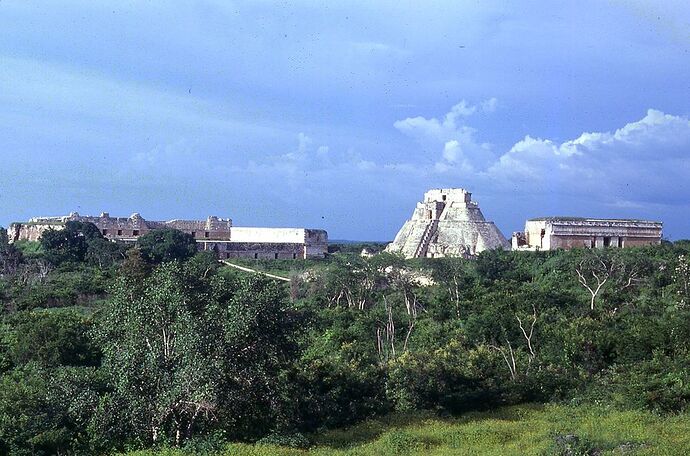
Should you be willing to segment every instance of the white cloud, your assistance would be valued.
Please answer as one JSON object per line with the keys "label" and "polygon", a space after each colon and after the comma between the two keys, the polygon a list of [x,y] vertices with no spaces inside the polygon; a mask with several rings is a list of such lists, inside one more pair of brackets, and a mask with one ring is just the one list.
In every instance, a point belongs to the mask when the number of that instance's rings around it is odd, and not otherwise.
{"label": "white cloud", "polygon": [[[189,141],[183,140],[171,143],[163,144],[159,144],[147,151],[142,151],[134,154],[129,161],[130,166],[125,169],[126,173],[134,171],[145,174],[163,170],[167,171],[172,170],[179,174],[184,174],[189,173],[190,167],[195,168],[201,167],[205,169],[207,163],[204,158]],[[180,163],[185,163],[183,167],[179,166]]]}
{"label": "white cloud", "polygon": [[376,164],[374,162],[366,160],[361,160],[357,163],[357,167],[361,170],[368,171],[373,170],[376,168]]}
{"label": "white cloud", "polygon": [[456,104],[441,118],[427,118],[420,116],[399,120],[394,123],[394,128],[418,141],[426,150],[441,150],[441,159],[435,167],[440,172],[445,172],[456,166],[460,169],[468,170],[485,165],[492,157],[490,143],[479,143],[476,138],[477,130],[467,124],[467,119],[479,113],[490,113],[496,109],[497,101],[494,97],[482,102],[477,105],[473,105],[464,100]]}
{"label": "white cloud", "polygon": [[301,132],[298,135],[298,153],[303,154],[305,154],[312,143],[313,141],[310,137]]}
{"label": "white cloud", "polygon": [[252,170],[272,168],[294,180],[296,186],[298,180],[303,176],[313,173],[324,173],[342,171],[348,169],[355,169],[361,171],[370,171],[376,169],[376,163],[370,160],[364,159],[354,148],[349,148],[344,152],[333,151],[329,146],[325,145],[314,147],[315,140],[301,131],[297,136],[297,149],[278,156],[268,156],[265,160],[252,162]]}
{"label": "white cloud", "polygon": [[293,161],[298,161],[306,159],[307,155],[311,148],[311,145],[313,142],[312,138],[302,132],[297,135],[298,144],[297,149],[289,152],[283,155],[282,158],[286,160]]}
{"label": "white cloud", "polygon": [[403,133],[417,139],[432,139],[440,141],[447,141],[457,137],[468,137],[472,135],[475,130],[459,123],[459,121],[472,115],[477,111],[478,107],[474,105],[470,105],[464,100],[452,107],[450,111],[442,119],[434,118],[426,118],[419,116],[396,121],[393,126]]}
{"label": "white cloud", "polygon": [[454,171],[459,171],[463,173],[468,173],[473,171],[473,167],[466,159],[464,155],[462,145],[456,140],[451,140],[446,142],[443,149],[442,160],[435,163],[434,170],[439,173],[444,173]]}
{"label": "white cloud", "polygon": [[457,161],[458,157],[462,155],[461,147],[458,141],[454,140],[446,142],[444,147],[443,154],[443,158],[448,162],[453,163]]}
{"label": "white cloud", "polygon": [[501,183],[521,182],[521,188],[527,192],[548,190],[561,193],[578,192],[583,195],[589,195],[612,206],[630,208],[637,207],[643,202],[678,202],[680,194],[687,194],[688,181],[690,177],[690,120],[685,117],[670,115],[651,108],[642,119],[632,122],[613,132],[584,133],[575,139],[557,143],[547,139],[534,138],[527,136],[516,144],[486,170],[486,177]]}
{"label": "white cloud", "polygon": [[[561,141],[527,135],[502,155],[493,158],[491,144],[478,144],[474,137],[474,130],[468,135],[462,136],[470,127],[462,122],[479,111],[485,112],[495,108],[496,101],[488,101],[484,107],[471,106],[466,103],[458,103],[443,119],[416,117],[396,122],[397,129],[416,138],[434,138],[427,143],[435,146],[439,154],[430,162],[421,160],[406,164],[385,165],[382,169],[392,172],[414,172],[419,176],[434,176],[474,188],[491,188],[492,192],[512,194],[517,190],[524,196],[531,195],[538,200],[560,201],[566,204],[574,198],[589,201],[592,208],[639,211],[653,207],[687,205],[687,196],[690,192],[690,120],[686,117],[668,114],[650,108],[644,117],[612,131],[585,132],[573,139]],[[483,163],[477,159],[478,155],[487,158]]]}

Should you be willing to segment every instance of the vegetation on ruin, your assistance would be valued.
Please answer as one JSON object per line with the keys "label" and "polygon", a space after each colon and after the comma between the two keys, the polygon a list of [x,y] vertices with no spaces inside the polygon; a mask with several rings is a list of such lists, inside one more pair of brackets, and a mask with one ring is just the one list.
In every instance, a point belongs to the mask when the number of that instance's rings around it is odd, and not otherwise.
{"label": "vegetation on ruin", "polygon": [[85,223],[47,234],[41,242],[10,244],[0,235],[0,454],[35,455],[158,451],[162,454],[276,454],[303,454],[302,447],[313,453],[371,454],[415,452],[494,451],[500,445],[530,454],[565,454],[568,444],[581,454],[629,450],[644,454],[677,454],[690,448],[686,437],[690,399],[690,349],[690,241],[641,248],[542,252],[484,252],[476,259],[405,260],[387,253],[364,259],[354,251],[339,251],[323,261],[275,263],[293,278],[289,285],[220,265],[209,252],[191,255],[188,239],[170,233],[159,244],[127,246],[109,242]]}

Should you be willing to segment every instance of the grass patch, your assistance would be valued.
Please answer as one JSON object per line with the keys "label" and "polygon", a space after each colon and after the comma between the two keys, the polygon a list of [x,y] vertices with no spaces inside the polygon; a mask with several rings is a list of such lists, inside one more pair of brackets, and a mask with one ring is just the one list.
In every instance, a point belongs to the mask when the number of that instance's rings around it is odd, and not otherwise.
{"label": "grass patch", "polygon": [[[271,445],[229,444],[224,450],[214,454],[218,456],[261,456],[265,455],[300,456],[340,455],[347,456],[402,455],[536,455],[677,455],[690,453],[690,415],[659,416],[646,411],[619,411],[597,406],[531,405],[499,408],[493,411],[469,413],[456,418],[441,418],[429,413],[395,414],[346,428],[327,431],[310,436],[312,445],[308,450]],[[138,456],[188,456],[184,450],[167,450],[129,453]]]}

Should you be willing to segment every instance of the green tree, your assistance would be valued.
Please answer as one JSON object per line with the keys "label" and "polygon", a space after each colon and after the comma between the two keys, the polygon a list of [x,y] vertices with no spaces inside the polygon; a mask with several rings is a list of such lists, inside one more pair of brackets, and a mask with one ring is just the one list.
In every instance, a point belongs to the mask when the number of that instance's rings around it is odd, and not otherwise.
{"label": "green tree", "polygon": [[677,299],[677,304],[679,308],[686,308],[690,303],[690,256],[683,255],[679,255],[676,265],[673,272],[673,281],[675,288]]}
{"label": "green tree", "polygon": [[94,238],[87,240],[87,252],[84,259],[89,264],[103,268],[109,267],[125,258],[125,250],[127,247],[125,243],[111,241],[103,237],[94,237]]}
{"label": "green tree", "polygon": [[135,247],[126,251],[124,260],[120,265],[119,270],[119,274],[130,279],[130,283],[139,283],[143,284],[144,279],[151,273],[151,265],[146,262],[139,248]]}
{"label": "green tree", "polygon": [[103,240],[103,236],[95,225],[89,222],[69,221],[65,223],[64,228],[59,230],[50,229],[42,234],[40,242],[49,260],[55,264],[59,264],[65,262],[83,262],[88,252],[90,243],[98,243],[99,240]]}
{"label": "green tree", "polygon": [[0,277],[6,275],[14,274],[22,261],[22,253],[14,245],[10,244],[8,238],[6,230],[2,227],[0,227]]}
{"label": "green tree", "polygon": [[144,287],[124,275],[118,278],[95,334],[103,349],[105,367],[111,372],[114,388],[113,403],[126,405],[119,413],[132,433],[143,441],[158,442],[167,440],[179,445],[196,433],[222,425],[237,435],[253,428],[255,432],[264,432],[274,424],[279,408],[278,377],[292,347],[290,340],[290,318],[285,306],[285,292],[271,282],[254,277],[233,283],[215,274],[198,275],[198,265],[189,266],[174,262],[161,264],[144,282]]}
{"label": "green tree", "polygon": [[55,310],[25,312],[15,317],[15,338],[11,351],[13,363],[19,365],[33,362],[45,367],[55,367],[61,365],[96,365],[100,362],[98,352],[91,342],[87,334],[90,327],[90,321],[84,316],[70,309],[53,309]]}
{"label": "green tree", "polygon": [[46,369],[30,364],[20,369],[16,369],[0,378],[0,454],[35,456],[73,454],[78,451],[82,454],[92,454],[87,450],[89,443],[85,431],[97,404],[98,390],[102,388],[102,381],[94,368],[84,368],[62,367],[54,369]]}
{"label": "green tree", "polygon": [[146,261],[156,264],[176,260],[185,260],[193,256],[197,251],[196,241],[192,235],[181,231],[169,228],[153,230],[140,237],[137,242],[137,246],[140,250],[143,257]]}

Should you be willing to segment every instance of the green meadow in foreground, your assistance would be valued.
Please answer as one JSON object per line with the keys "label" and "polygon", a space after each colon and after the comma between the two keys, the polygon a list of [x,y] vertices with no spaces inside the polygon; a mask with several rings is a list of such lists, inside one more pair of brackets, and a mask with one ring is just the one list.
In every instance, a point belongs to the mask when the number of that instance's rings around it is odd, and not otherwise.
{"label": "green meadow in foreground", "polygon": [[[690,454],[690,415],[661,416],[641,411],[616,411],[591,406],[523,405],[500,408],[493,411],[469,413],[457,418],[440,418],[432,414],[396,414],[347,428],[312,435],[309,450],[262,444],[230,444],[213,455],[267,455],[422,455],[664,455]],[[202,453],[200,449],[192,450],[161,449],[157,451],[149,450],[129,453],[129,456],[178,456]]]}

